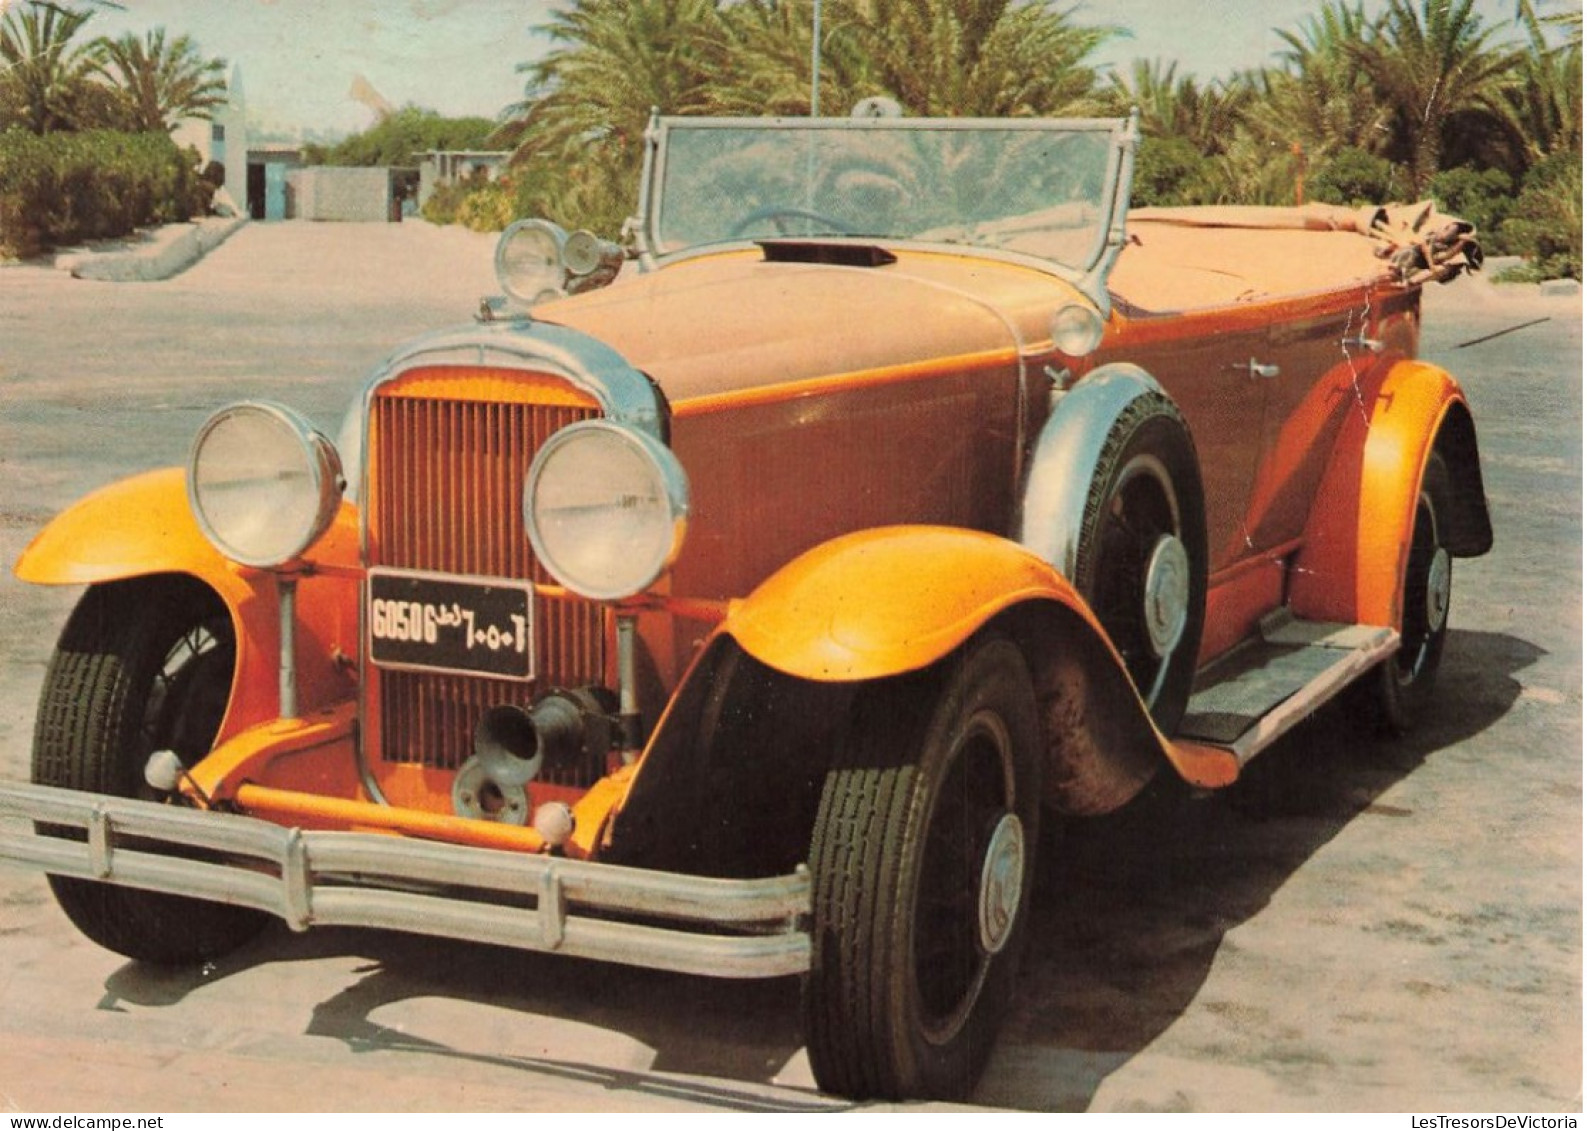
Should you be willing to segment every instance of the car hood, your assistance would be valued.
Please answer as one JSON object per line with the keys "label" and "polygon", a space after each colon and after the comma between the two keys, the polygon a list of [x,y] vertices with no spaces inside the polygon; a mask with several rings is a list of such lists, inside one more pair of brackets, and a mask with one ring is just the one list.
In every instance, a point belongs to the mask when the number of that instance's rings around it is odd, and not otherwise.
{"label": "car hood", "polygon": [[1004,354],[1010,360],[1051,348],[1049,325],[1053,310],[1079,293],[1047,273],[1020,265],[934,252],[899,252],[897,261],[876,268],[765,260],[757,249],[691,259],[621,281],[604,290],[539,306],[533,316],[584,332],[605,342],[658,383],[675,409],[687,401],[837,376],[909,370],[959,358],[982,361]]}

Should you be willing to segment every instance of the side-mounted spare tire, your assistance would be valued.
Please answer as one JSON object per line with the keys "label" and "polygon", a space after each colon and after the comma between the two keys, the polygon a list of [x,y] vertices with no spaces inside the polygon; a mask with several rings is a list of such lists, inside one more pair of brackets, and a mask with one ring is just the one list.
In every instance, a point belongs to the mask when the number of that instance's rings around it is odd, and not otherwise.
{"label": "side-mounted spare tire", "polygon": [[[208,588],[186,577],[161,577],[97,586],[88,590],[67,622],[46,673],[35,728],[32,775],[36,783],[120,797],[159,799],[144,781],[143,769],[151,752],[170,748],[189,766],[210,752],[229,700],[236,663],[235,630],[225,607]],[[232,950],[258,933],[270,918],[257,910],[53,875],[48,880],[63,911],[85,935],[101,946],[136,960],[167,964],[203,961]]]}
{"label": "side-mounted spare tire", "polygon": [[1186,709],[1195,673],[1205,613],[1208,574],[1205,514],[1199,463],[1187,424],[1173,400],[1157,390],[1142,391],[1114,417],[1089,480],[1072,581],[1106,630],[1159,729],[1171,735]]}

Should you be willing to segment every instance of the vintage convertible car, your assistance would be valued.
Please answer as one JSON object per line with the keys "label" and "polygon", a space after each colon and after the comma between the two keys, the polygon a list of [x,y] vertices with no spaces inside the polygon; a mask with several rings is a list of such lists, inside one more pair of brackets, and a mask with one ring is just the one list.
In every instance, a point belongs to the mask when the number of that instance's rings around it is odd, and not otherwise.
{"label": "vintage convertible car", "polygon": [[997,1035],[1026,931],[1036,836],[1051,818],[1116,810],[1165,771],[1204,791],[1233,784],[1248,760],[1327,699],[1349,690],[1398,730],[1427,708],[1448,625],[1452,558],[1485,553],[1491,538],[1472,416],[1454,379],[1417,359],[1420,287],[1480,261],[1468,226],[1428,210],[1218,209],[1126,213],[1137,130],[1131,121],[727,120],[657,119],[629,249],[533,221],[505,232],[496,260],[506,297],[486,301],[473,324],[402,348],[370,378],[335,444],[279,404],[247,402],[218,411],[197,435],[188,464],[106,487],[52,521],[15,566],[25,581],[88,586],[61,638],[41,694],[32,784],[5,786],[0,807],[33,823],[0,851],[45,871],[66,914],[99,944],[142,961],[197,961],[241,944],[273,914],[292,925],[373,925],[724,977],[802,976],[808,1054],[821,1087],[858,1096],[958,1096],[971,1088]]}

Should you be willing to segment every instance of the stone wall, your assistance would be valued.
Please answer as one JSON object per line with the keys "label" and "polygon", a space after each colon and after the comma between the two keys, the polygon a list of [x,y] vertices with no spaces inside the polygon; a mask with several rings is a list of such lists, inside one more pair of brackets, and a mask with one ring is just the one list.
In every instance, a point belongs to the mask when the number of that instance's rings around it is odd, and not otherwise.
{"label": "stone wall", "polygon": [[391,179],[389,169],[383,168],[311,166],[291,171],[288,176],[294,206],[289,214],[294,218],[307,220],[385,222],[391,219],[392,207]]}

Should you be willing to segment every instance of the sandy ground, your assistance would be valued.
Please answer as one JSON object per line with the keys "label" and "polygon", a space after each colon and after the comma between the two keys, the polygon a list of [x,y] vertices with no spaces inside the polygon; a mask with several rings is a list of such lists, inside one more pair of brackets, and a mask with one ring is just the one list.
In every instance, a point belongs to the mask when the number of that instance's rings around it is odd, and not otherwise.
{"label": "sandy ground", "polygon": [[[1048,841],[1019,1004],[975,1100],[1037,1111],[1285,1110],[1518,1111],[1582,1109],[1581,302],[1468,281],[1428,294],[1424,355],[1461,376],[1477,417],[1497,540],[1492,556],[1458,564],[1454,616],[1436,719],[1411,741],[1382,742],[1333,708],[1261,757],[1238,789],[1203,800],[1159,789],[1111,819],[1075,824]],[[221,964],[169,973],[131,965],[81,939],[55,908],[40,877],[0,867],[0,1110],[831,1110],[848,1106],[814,1092],[797,1031],[795,981],[729,984],[375,932],[274,930]],[[221,402],[261,395],[298,405],[330,430],[365,372],[403,338],[464,319],[491,284],[488,239],[427,227],[287,224],[248,226],[197,268],[165,284],[93,284],[37,267],[0,268],[0,555],[10,562],[42,521],[88,489],[140,468],[179,462],[196,427]],[[24,778],[34,700],[50,647],[75,593],[26,587],[0,575],[0,778]],[[1462,348],[1462,343],[1539,317],[1546,323]]]}

